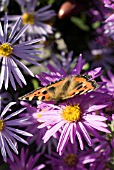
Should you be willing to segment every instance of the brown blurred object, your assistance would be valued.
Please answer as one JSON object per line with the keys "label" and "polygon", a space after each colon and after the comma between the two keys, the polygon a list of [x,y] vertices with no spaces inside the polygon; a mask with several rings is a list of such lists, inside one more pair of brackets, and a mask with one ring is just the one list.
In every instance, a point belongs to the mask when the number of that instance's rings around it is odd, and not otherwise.
{"label": "brown blurred object", "polygon": [[83,8],[83,5],[79,2],[67,1],[63,3],[60,8],[58,13],[58,17],[59,19],[63,19],[68,18],[79,13]]}

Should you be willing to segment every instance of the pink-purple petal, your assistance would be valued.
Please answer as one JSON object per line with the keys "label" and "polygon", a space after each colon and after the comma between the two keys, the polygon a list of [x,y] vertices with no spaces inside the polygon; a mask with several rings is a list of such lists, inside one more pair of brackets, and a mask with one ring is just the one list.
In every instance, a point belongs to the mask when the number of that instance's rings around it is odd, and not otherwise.
{"label": "pink-purple petal", "polygon": [[18,152],[17,148],[15,144],[11,139],[9,133],[9,131],[7,131],[7,128],[4,132],[4,136],[9,145],[16,154],[18,154]]}
{"label": "pink-purple petal", "polygon": [[6,128],[8,129],[19,134],[26,136],[34,136],[32,134],[25,131],[21,130],[14,128],[16,129],[9,127]]}
{"label": "pink-purple petal", "polygon": [[24,47],[22,46],[26,45],[24,46],[29,45],[36,43],[37,43],[42,40],[44,39],[42,38],[37,38],[39,39],[29,40],[31,41],[21,42],[21,43],[14,46],[18,47],[22,47],[20,46]]}
{"label": "pink-purple petal", "polygon": [[14,161],[13,155],[12,154],[10,150],[8,145],[7,144],[6,140],[4,138],[4,142],[6,150],[11,160]]}
{"label": "pink-purple petal", "polygon": [[9,44],[10,42],[13,38],[16,32],[18,27],[21,22],[21,18],[19,18],[14,25],[8,39]]}
{"label": "pink-purple petal", "polygon": [[9,79],[9,75],[8,62],[8,61],[6,57],[5,64],[5,73],[4,77],[5,85],[5,89],[9,88],[8,87]]}
{"label": "pink-purple petal", "polygon": [[76,127],[76,135],[78,139],[80,146],[81,150],[85,149],[84,148],[84,146],[82,138],[79,130],[77,126]]}
{"label": "pink-purple petal", "polygon": [[0,135],[0,141],[1,153],[5,162],[7,161],[6,152],[4,144],[3,137],[4,136]]}
{"label": "pink-purple petal", "polygon": [[102,105],[98,104],[100,105],[94,105],[90,106],[87,110],[87,112],[90,112],[102,109],[108,106],[109,105],[111,104],[109,102],[105,102],[105,104],[100,104]]}
{"label": "pink-purple petal", "polygon": [[[19,136],[14,133],[10,131],[9,130],[10,135],[16,139],[17,140],[23,143],[28,145],[28,142]],[[8,129],[7,130],[8,132]]]}
{"label": "pink-purple petal", "polygon": [[10,102],[4,109],[1,114],[0,118],[4,118],[3,117],[12,105],[16,104],[16,102]]}
{"label": "pink-purple petal", "polygon": [[[19,77],[18,82],[19,83],[20,82],[19,79],[26,85],[26,82],[24,77],[21,72],[17,66],[17,65],[14,61],[14,60],[10,58],[10,63],[12,66],[12,68],[13,74],[18,74],[17,75]],[[16,75],[15,76],[16,79]]]}
{"label": "pink-purple petal", "polygon": [[106,121],[108,119],[106,117],[98,115],[89,115],[89,114],[83,117],[86,121]]}
{"label": "pink-purple petal", "polygon": [[49,139],[49,138],[55,134],[65,123],[65,121],[60,121],[58,124],[54,125],[51,129],[47,130],[47,131],[43,138],[45,144]]}
{"label": "pink-purple petal", "polygon": [[70,126],[71,130],[70,131],[70,140],[72,144],[74,143],[75,139],[75,131],[74,124],[73,122]]}
{"label": "pink-purple petal", "polygon": [[12,41],[11,39],[11,44],[13,44],[21,37],[24,32],[28,29],[29,25],[25,25],[18,33],[13,39]]}
{"label": "pink-purple petal", "polygon": [[4,35],[1,23],[0,21],[0,42],[3,43],[4,43]]}
{"label": "pink-purple petal", "polygon": [[89,134],[88,133],[86,129],[82,123],[80,122],[78,122],[78,126],[81,130],[82,133],[88,144],[90,147],[92,145],[92,141]]}
{"label": "pink-purple petal", "polygon": [[110,130],[109,130],[106,128],[99,125],[96,126],[96,125],[88,123],[88,125],[89,125],[94,128],[100,131],[108,133],[111,133]]}
{"label": "pink-purple petal", "polygon": [[1,69],[0,82],[0,89],[1,89],[3,84],[5,73],[5,62],[6,58],[4,57],[3,57]]}
{"label": "pink-purple petal", "polygon": [[4,118],[4,122],[5,121],[9,119],[12,118],[12,117],[17,115],[24,111],[26,108],[23,108],[11,114]]}
{"label": "pink-purple petal", "polygon": [[7,35],[8,25],[8,19],[7,14],[5,14],[4,21],[4,41],[5,43],[7,39]]}
{"label": "pink-purple petal", "polygon": [[57,152],[59,152],[60,157],[63,153],[64,149],[68,142],[70,135],[70,129],[71,131],[70,127],[70,123],[66,123],[63,128],[59,141],[57,148]]}

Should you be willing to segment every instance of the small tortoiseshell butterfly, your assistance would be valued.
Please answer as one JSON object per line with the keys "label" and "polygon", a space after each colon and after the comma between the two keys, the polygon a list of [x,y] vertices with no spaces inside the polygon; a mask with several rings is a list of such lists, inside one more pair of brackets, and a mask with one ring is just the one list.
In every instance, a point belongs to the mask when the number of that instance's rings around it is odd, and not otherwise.
{"label": "small tortoiseshell butterfly", "polygon": [[86,75],[82,75],[70,76],[66,78],[60,80],[52,84],[42,88],[39,88],[19,98],[21,100],[26,100],[30,101],[34,100],[49,101],[54,101],[59,102],[59,101],[67,99],[72,97],[76,95],[80,95],[85,93],[90,92],[98,88],[99,86],[96,82],[95,80],[90,80],[91,76],[84,74]]}

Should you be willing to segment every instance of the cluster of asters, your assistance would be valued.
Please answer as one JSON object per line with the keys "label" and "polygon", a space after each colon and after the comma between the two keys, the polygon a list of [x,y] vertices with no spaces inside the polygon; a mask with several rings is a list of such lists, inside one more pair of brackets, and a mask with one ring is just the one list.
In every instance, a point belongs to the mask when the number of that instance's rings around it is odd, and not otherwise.
{"label": "cluster of asters", "polygon": [[[87,13],[88,15],[97,13],[97,17],[94,16],[93,22],[97,22],[99,21],[103,24],[96,30],[97,40],[88,43],[89,51],[84,51],[85,61],[83,58],[81,53],[77,59],[73,59],[73,51],[69,52],[66,57],[64,54],[61,59],[56,58],[56,55],[52,55],[53,64],[48,63],[47,67],[48,72],[43,72],[34,76],[40,81],[42,86],[47,86],[51,83],[54,83],[63,79],[77,75],[88,75],[91,79],[89,80],[94,82],[95,78],[99,87],[95,90],[79,95],[75,95],[57,103],[54,101],[38,101],[34,104],[24,101],[18,101],[19,92],[16,88],[21,89],[23,85],[27,85],[25,74],[34,77],[33,72],[24,64],[23,60],[24,60],[32,65],[37,65],[37,67],[41,67],[40,62],[43,59],[38,56],[43,53],[41,49],[44,46],[40,42],[46,40],[50,34],[54,34],[54,28],[46,21],[56,16],[55,11],[48,5],[37,9],[38,0],[16,0],[21,10],[21,15],[9,15],[7,11],[2,19],[1,17],[0,30],[0,61],[1,65],[0,80],[0,141],[1,159],[4,165],[8,165],[8,168],[12,170],[38,170],[42,169],[63,170],[109,170],[113,169],[114,161],[114,140],[113,136],[114,128],[114,74],[110,69],[104,77],[101,66],[108,69],[114,64],[112,44],[114,39],[113,31],[114,13],[113,15],[114,2],[110,0],[99,0],[99,5],[95,2],[95,6],[99,9],[92,9]],[[84,71],[86,61],[90,62],[91,70]],[[8,8],[10,1],[2,1],[4,5],[0,9]],[[12,93],[15,93],[15,98],[12,97]]]}

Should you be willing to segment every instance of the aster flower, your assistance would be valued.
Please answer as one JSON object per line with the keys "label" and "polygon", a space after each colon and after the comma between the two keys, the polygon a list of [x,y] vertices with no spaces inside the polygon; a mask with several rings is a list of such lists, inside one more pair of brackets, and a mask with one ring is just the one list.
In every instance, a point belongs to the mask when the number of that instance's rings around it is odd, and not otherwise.
{"label": "aster flower", "polygon": [[[57,68],[53,66],[50,64],[47,65],[47,69],[48,68],[50,73],[49,74],[44,72],[43,72],[39,75],[38,73],[36,76],[41,82],[42,85],[45,86],[49,84],[51,83],[49,82],[54,82],[66,77],[69,75],[72,75],[73,76],[77,74],[78,75],[80,74],[83,67],[85,63],[83,59],[82,58],[82,54],[80,54],[80,55],[75,66],[70,70],[70,73],[68,73],[62,68],[64,67]],[[97,73],[100,71],[101,74],[101,70],[100,69]],[[70,66],[69,67],[70,69]]]}
{"label": "aster flower", "polygon": [[84,165],[84,161],[86,158],[84,154],[84,157],[82,153],[81,155],[78,149],[77,143],[76,142],[73,146],[71,143],[68,143],[66,148],[62,156],[59,156],[58,153],[55,152],[54,151],[52,155],[46,155],[46,157],[50,160],[46,161],[47,164],[51,164],[52,170],[65,170],[63,169],[68,170],[87,170]]}
{"label": "aster flower", "polygon": [[15,162],[10,160],[8,160],[8,162],[10,166],[10,170],[15,170],[13,169],[17,170],[21,169],[26,170],[40,170],[44,168],[46,166],[43,164],[36,166],[34,165],[38,163],[38,160],[41,154],[39,153],[37,153],[34,157],[33,155],[29,155],[29,151],[27,148],[25,151],[23,147],[21,150],[20,157],[16,155],[14,155],[14,158]]}
{"label": "aster flower", "polygon": [[90,164],[90,170],[94,170],[98,169],[99,170],[103,169],[104,170],[104,169],[108,170],[113,169],[114,160],[114,156],[113,152],[114,148],[114,118],[112,113],[112,116],[110,120],[107,122],[109,122],[108,126],[109,125],[111,132],[110,134],[102,135],[103,139],[102,144],[98,139],[94,138],[93,140],[94,146],[91,152],[90,153],[90,157],[94,159],[93,160]]}
{"label": "aster flower", "polygon": [[94,147],[94,150],[90,153],[90,157],[96,158],[93,160],[94,161],[90,163],[90,169],[88,170],[94,170],[98,169],[99,170],[104,169],[108,170],[113,169],[113,155],[114,143],[113,132],[112,134],[105,136],[103,136],[104,140],[100,144],[98,140],[93,141],[96,143]]}
{"label": "aster flower", "polygon": [[114,95],[114,75],[109,69],[107,72],[109,79],[105,76],[102,75],[101,77],[102,81],[106,83],[105,88],[108,90],[109,94]]}
{"label": "aster flower", "polygon": [[111,47],[111,44],[113,44],[112,40],[107,37],[108,36],[102,35],[96,38],[98,44],[102,45],[104,47]]}
{"label": "aster flower", "polygon": [[89,50],[90,48],[89,52],[85,52],[85,54],[84,54],[86,58],[87,61],[91,62],[91,68],[100,67],[102,66],[103,67],[108,69],[112,66],[110,65],[114,65],[113,54],[113,52],[111,48],[106,48],[106,47],[104,48],[98,44],[99,43],[93,41],[92,43],[91,41],[91,45],[89,42]]}
{"label": "aster flower", "polygon": [[[16,126],[27,125],[31,123],[28,121],[27,121],[29,117],[18,118],[14,119],[13,117],[18,115],[20,113],[26,109],[24,108],[23,108],[12,113],[6,116],[4,115],[11,109],[9,108],[15,104],[15,102],[12,102],[8,104],[1,113],[0,116],[0,145],[1,153],[5,162],[7,162],[7,153],[8,155],[13,162],[14,159],[11,151],[12,149],[16,154],[18,154],[17,145],[17,141],[21,142],[25,144],[28,144],[26,140],[25,140],[21,137],[19,136],[20,134],[24,136],[32,136],[31,134],[25,131],[21,130],[17,128],[14,127]],[[13,119],[13,120],[11,119],[12,117]],[[11,147],[11,150],[10,149]]]}
{"label": "aster flower", "polygon": [[112,40],[114,40],[114,22],[112,21],[108,21],[108,18],[107,21],[104,25],[103,27],[104,31],[103,34]]}
{"label": "aster flower", "polygon": [[108,94],[110,94],[110,97],[111,98],[107,99],[111,101],[111,105],[106,108],[106,112],[110,113],[109,114],[110,117],[112,112],[113,114],[114,108],[114,74],[109,70],[107,71],[108,79],[107,77],[102,75],[101,78],[102,81],[106,83],[103,87],[103,88],[107,90]]}
{"label": "aster flower", "polygon": [[106,9],[101,1],[102,0],[98,1],[92,1],[93,7],[90,8],[87,12],[88,15],[89,13],[89,16],[92,20],[92,22],[101,21],[103,21],[105,14],[106,16],[107,10],[108,9]]}
{"label": "aster flower", "polygon": [[104,0],[105,7],[107,7],[111,9],[109,10],[108,11],[107,15],[105,15],[105,21],[103,27],[104,33],[103,34],[112,40],[114,40],[114,30],[113,32],[114,26],[114,11],[113,13],[114,7],[114,2],[110,0]]}
{"label": "aster flower", "polygon": [[114,9],[114,1],[112,0],[102,0],[105,6],[106,7]]}
{"label": "aster flower", "polygon": [[22,106],[26,107],[26,112],[20,115],[23,117],[27,117],[28,116],[30,117],[29,120],[31,123],[30,125],[25,128],[25,130],[33,135],[33,138],[28,137],[27,140],[29,143],[33,143],[35,140],[36,146],[37,144],[37,149],[35,150],[40,151],[41,151],[41,154],[44,154],[47,149],[49,155],[50,153],[51,155],[52,149],[52,148],[56,148],[57,144],[57,140],[53,137],[45,144],[44,144],[42,139],[47,129],[47,127],[42,129],[38,129],[37,127],[41,124],[38,121],[38,120],[42,115],[42,114],[45,109],[48,110],[51,108],[44,103],[39,103],[38,106],[41,106],[39,108],[31,106],[31,105],[26,102],[22,101],[20,102]]}
{"label": "aster flower", "polygon": [[92,141],[89,132],[97,138],[101,139],[100,134],[99,136],[98,131],[109,133],[111,132],[107,129],[107,124],[104,122],[108,119],[104,116],[98,115],[97,116],[96,111],[103,109],[111,103],[106,102],[107,95],[95,92],[96,93],[88,93],[85,95],[77,96],[69,99],[65,102],[59,104],[58,106],[52,105],[53,110],[48,111],[44,111],[41,117],[38,121],[43,123],[37,127],[39,128],[43,128],[47,126],[51,126],[50,127],[45,134],[43,138],[45,144],[49,139],[49,138],[55,134],[56,132],[60,132],[60,134],[57,148],[57,152],[59,152],[59,155],[62,155],[67,144],[69,140],[73,144],[76,139],[75,140],[76,136],[79,142],[80,146],[80,147],[83,151],[84,147],[83,139],[86,140],[89,146],[92,146]]}
{"label": "aster flower", "polygon": [[[77,58],[77,63],[75,65],[72,69],[70,69],[70,72],[66,72],[63,68],[59,67],[61,68],[57,68],[53,66],[50,64],[47,65],[47,67],[49,71],[49,73],[42,72],[41,74],[37,74],[36,77],[37,78],[42,82],[40,83],[44,86],[48,86],[47,85],[51,83],[49,82],[55,82],[60,80],[60,79],[68,77],[69,75],[71,76],[80,75],[82,70],[85,63],[86,62],[82,59],[82,55],[81,53],[78,59]],[[99,68],[94,68],[96,69],[83,73],[86,74],[87,74],[91,76],[91,79],[94,79],[102,74],[102,70],[101,67],[97,67]],[[68,67],[70,68],[70,66]]]}
{"label": "aster flower", "polygon": [[0,60],[2,64],[1,68],[0,85],[0,89],[1,89],[3,85],[3,81],[5,84],[5,89],[7,89],[10,80],[11,84],[16,91],[16,87],[15,80],[22,88],[22,81],[25,85],[26,83],[25,78],[20,70],[17,65],[18,64],[21,68],[32,76],[34,76],[32,72],[18,59],[22,59],[25,60],[30,63],[38,65],[37,61],[34,60],[39,60],[39,57],[36,55],[43,53],[37,49],[42,46],[40,45],[36,45],[40,40],[41,39],[36,39],[31,41],[27,41],[20,44],[15,44],[15,43],[22,35],[27,29],[29,26],[30,25],[26,25],[16,34],[18,27],[21,21],[21,19],[18,19],[15,24],[8,38],[8,22],[7,13],[4,18],[4,33],[1,24],[0,25]]}
{"label": "aster flower", "polygon": [[[62,155],[67,144],[69,140],[70,140],[72,144],[74,143],[75,139],[76,136],[79,142],[80,146],[80,147],[83,151],[84,148],[83,137],[87,142],[90,147],[92,143],[89,133],[88,135],[88,131],[95,136],[101,140],[101,138],[97,131],[100,130],[100,131],[109,133],[111,132],[107,129],[107,125],[104,121],[108,120],[107,119],[104,114],[103,116],[100,115],[96,115],[96,111],[100,110],[103,108],[107,107],[110,103],[111,102],[106,102],[107,96],[107,94],[96,92],[91,92],[93,93],[88,93],[85,95],[78,95],[65,101],[66,102],[59,103],[57,107],[52,103],[46,102],[47,107],[50,106],[51,108],[49,111],[45,109],[38,121],[43,123],[37,127],[40,128],[38,129],[43,128],[49,126],[49,128],[43,137],[44,143],[48,141],[50,137],[57,133],[58,131],[59,135],[59,140],[57,148],[59,155]],[[49,71],[50,69],[51,74],[43,73],[41,75],[37,75],[37,76],[40,80],[42,84],[46,86],[48,84],[55,81],[68,76],[65,71],[60,68],[59,70],[55,68],[50,65],[48,65]],[[84,65],[84,61],[82,59],[82,54],[78,59],[77,63],[71,71],[71,76],[80,74],[82,69]],[[93,79],[97,77],[102,74],[101,68],[97,68],[95,69],[90,71],[86,74],[89,74],[92,78]]]}
{"label": "aster flower", "polygon": [[55,55],[53,54],[52,53],[51,59],[54,63],[54,66],[59,69],[63,70],[67,73],[65,74],[70,74],[72,68],[76,62],[77,59],[75,57],[73,60],[73,51],[68,52],[68,54],[67,54],[63,51],[62,50],[61,56],[57,57],[55,53]]}
{"label": "aster flower", "polygon": [[51,26],[45,22],[49,20],[56,15],[54,11],[54,10],[49,9],[52,7],[49,5],[48,5],[37,10],[35,10],[37,5],[38,0],[32,0],[28,1],[24,0],[16,0],[19,4],[21,8],[22,14],[23,15],[8,16],[10,21],[14,21],[18,19],[20,17],[22,18],[23,24],[23,25],[30,24],[30,26],[27,31],[25,35],[26,35],[28,40],[36,38],[40,36],[40,37],[44,35],[44,36],[48,36],[48,34],[53,34],[53,30],[52,26]]}

